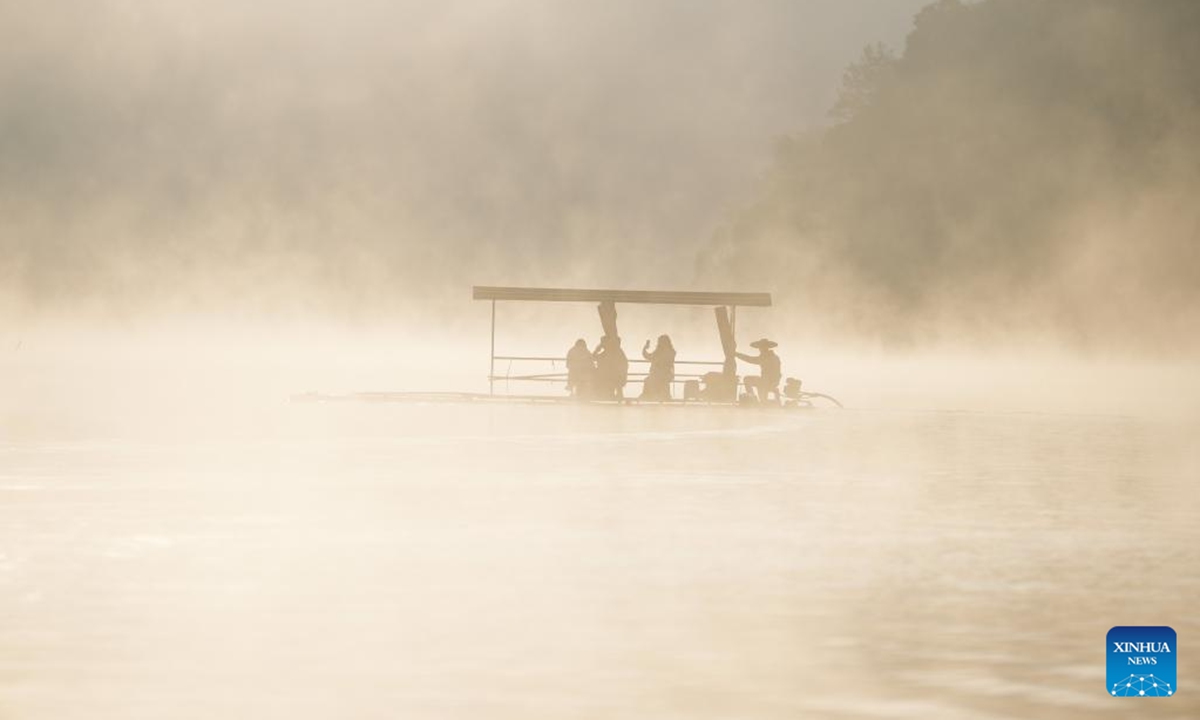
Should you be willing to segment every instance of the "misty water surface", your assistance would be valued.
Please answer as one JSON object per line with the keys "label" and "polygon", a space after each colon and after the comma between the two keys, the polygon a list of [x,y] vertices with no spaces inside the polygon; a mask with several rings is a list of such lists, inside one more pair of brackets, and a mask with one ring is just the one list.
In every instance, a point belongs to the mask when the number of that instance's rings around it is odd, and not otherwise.
{"label": "misty water surface", "polygon": [[[6,442],[0,455],[0,714],[19,718],[310,717],[537,718],[587,717],[934,718],[1129,717],[1133,704],[1104,694],[1104,635],[1116,624],[1170,624],[1184,642],[1197,632],[1198,546],[1195,427],[1127,416],[860,410],[795,413],[665,408],[280,404],[258,409],[255,432],[140,433]],[[1200,709],[1186,687],[1175,699],[1137,704],[1140,717],[1189,717]]]}

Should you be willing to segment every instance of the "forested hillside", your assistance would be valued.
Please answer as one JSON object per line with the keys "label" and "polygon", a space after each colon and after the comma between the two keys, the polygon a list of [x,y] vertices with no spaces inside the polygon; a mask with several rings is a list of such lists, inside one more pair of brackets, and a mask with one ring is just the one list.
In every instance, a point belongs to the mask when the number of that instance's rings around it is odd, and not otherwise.
{"label": "forested hillside", "polygon": [[1184,0],[1127,3],[1121,0],[987,0],[977,3],[942,0],[922,9],[902,50],[873,45],[844,74],[842,96],[831,110],[830,128],[782,140],[757,200],[717,233],[701,261],[702,275],[781,289],[784,303],[810,322],[905,343],[949,335],[964,337],[1003,332],[1041,333],[1086,346],[1140,340],[1168,350],[1191,344],[1200,278],[1200,3]]}

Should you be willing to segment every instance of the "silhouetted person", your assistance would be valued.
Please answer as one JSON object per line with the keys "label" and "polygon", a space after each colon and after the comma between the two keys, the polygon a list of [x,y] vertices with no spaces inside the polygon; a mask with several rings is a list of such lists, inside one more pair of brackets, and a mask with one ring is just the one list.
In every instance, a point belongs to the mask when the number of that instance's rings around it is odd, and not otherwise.
{"label": "silhouetted person", "polygon": [[643,388],[640,398],[647,400],[669,400],[671,396],[671,384],[674,378],[674,369],[676,352],[668,335],[659,335],[654,351],[650,352],[650,340],[646,341],[642,350],[642,357],[650,363],[649,373],[643,383]]}
{"label": "silhouetted person", "polygon": [[761,375],[757,376],[747,376],[744,380],[744,385],[748,393],[755,397],[760,402],[766,402],[770,393],[774,393],[778,402],[779,396],[779,384],[782,377],[780,357],[772,350],[778,344],[768,339],[764,338],[751,343],[751,347],[758,349],[760,353],[756,356],[751,356],[735,351],[736,358],[759,366]]}
{"label": "silhouetted person", "polygon": [[612,335],[605,335],[593,354],[596,362],[595,385],[597,398],[623,400],[623,389],[628,377],[628,359],[621,347],[619,337]]}
{"label": "silhouetted person", "polygon": [[567,374],[568,372],[567,388],[571,395],[577,397],[586,394],[595,374],[596,366],[593,356],[584,339],[578,339],[568,352],[566,358]]}

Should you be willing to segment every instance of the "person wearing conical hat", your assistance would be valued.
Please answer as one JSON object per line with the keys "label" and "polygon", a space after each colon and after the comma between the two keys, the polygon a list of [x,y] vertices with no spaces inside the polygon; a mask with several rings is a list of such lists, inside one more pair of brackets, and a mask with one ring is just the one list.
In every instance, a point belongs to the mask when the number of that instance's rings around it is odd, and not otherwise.
{"label": "person wearing conical hat", "polygon": [[744,380],[744,385],[748,393],[759,401],[765,403],[772,392],[779,401],[779,384],[782,377],[780,357],[773,350],[778,344],[766,338],[761,339],[749,344],[760,352],[757,356],[735,352],[735,358],[760,366],[760,376],[747,376]]}

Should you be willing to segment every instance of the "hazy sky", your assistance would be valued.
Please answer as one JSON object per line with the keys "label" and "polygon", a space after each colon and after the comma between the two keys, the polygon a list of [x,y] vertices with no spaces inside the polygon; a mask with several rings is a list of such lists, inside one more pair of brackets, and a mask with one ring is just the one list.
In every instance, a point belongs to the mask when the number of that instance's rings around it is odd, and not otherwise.
{"label": "hazy sky", "polygon": [[193,0],[0,3],[0,244],[5,305],[19,315],[113,305],[128,313],[162,307],[328,294],[344,306],[377,302],[380,287],[586,279],[602,255],[645,249],[665,282],[692,263],[692,255],[730,209],[750,196],[776,136],[826,122],[844,67],[877,39],[900,48],[921,0],[617,1],[310,2],[197,2]]}

